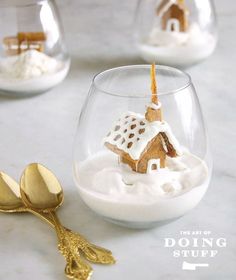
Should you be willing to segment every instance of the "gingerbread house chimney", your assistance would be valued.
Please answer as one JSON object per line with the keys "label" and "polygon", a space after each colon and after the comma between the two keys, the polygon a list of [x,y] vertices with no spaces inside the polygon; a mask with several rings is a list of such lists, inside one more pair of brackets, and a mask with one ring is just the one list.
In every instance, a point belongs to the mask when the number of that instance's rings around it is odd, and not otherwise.
{"label": "gingerbread house chimney", "polygon": [[161,104],[159,100],[158,99],[157,90],[156,73],[155,64],[153,63],[151,67],[151,90],[152,94],[151,97],[151,102],[147,107],[146,113],[145,116],[146,120],[150,122],[158,121],[162,121],[162,113]]}

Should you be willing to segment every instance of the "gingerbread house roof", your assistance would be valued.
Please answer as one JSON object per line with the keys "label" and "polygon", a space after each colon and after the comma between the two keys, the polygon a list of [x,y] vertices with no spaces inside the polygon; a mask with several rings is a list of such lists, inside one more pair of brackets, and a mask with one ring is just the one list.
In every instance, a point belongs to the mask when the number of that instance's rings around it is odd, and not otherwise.
{"label": "gingerbread house roof", "polygon": [[[108,134],[103,140],[103,144],[108,143],[115,146],[119,149],[127,153],[134,160],[139,160],[142,153],[145,149],[150,141],[160,133],[163,132],[167,136],[168,140],[175,150],[178,156],[181,154],[181,149],[179,144],[177,140],[173,134],[170,127],[167,122],[162,121],[158,121],[150,122],[146,120],[144,116],[131,112],[122,115],[120,119],[116,122],[114,124],[111,130]],[[167,146],[163,143],[164,148]]]}
{"label": "gingerbread house roof", "polygon": [[178,0],[162,0],[162,1],[157,8],[157,14],[158,16],[162,16],[173,4],[175,4],[181,7],[184,11],[188,12],[188,11],[185,6],[186,5],[180,4],[179,5]]}

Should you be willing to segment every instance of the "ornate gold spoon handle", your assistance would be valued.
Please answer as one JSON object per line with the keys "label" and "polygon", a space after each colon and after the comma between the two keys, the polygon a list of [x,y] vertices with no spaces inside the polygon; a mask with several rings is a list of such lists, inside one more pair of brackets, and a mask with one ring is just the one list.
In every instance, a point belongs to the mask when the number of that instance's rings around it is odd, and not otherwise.
{"label": "ornate gold spoon handle", "polygon": [[[22,200],[27,207],[31,209],[37,210],[43,213],[55,212],[58,207],[62,204],[63,200],[63,191],[61,186],[54,174],[50,170],[39,164],[35,163],[27,166],[21,178],[20,188]],[[114,264],[115,262],[111,252],[107,250],[89,243],[87,240],[80,235],[72,232],[69,230],[65,230],[64,235],[66,236],[66,240],[68,240],[73,244],[73,248],[77,248],[77,253],[82,252],[84,257],[88,260],[92,262],[106,264]],[[41,194],[41,197],[37,196],[37,192]]]}
{"label": "ornate gold spoon handle", "polygon": [[[80,234],[69,229],[63,226],[62,226],[66,232],[63,234],[67,235],[67,238],[70,238],[71,242],[73,242],[74,246],[81,252],[84,258],[91,262],[101,264],[114,264],[115,260],[113,256],[111,251],[104,248],[91,243]],[[1,209],[1,204],[0,207],[0,212],[6,213],[20,213],[29,212],[38,217],[42,220],[48,223],[51,227],[55,228],[56,227],[54,221],[49,215],[50,214],[39,212],[37,211],[27,207],[22,204],[22,206],[15,208],[12,207],[7,209]]]}
{"label": "ornate gold spoon handle", "polygon": [[[103,264],[115,264],[115,260],[113,256],[111,251],[100,246],[98,246],[90,242],[80,234],[69,229],[60,224],[60,230],[61,232],[63,229],[63,234],[70,243],[73,244],[73,248],[76,248],[76,251],[79,256],[79,250],[85,258],[89,261],[94,263]],[[54,228],[58,231],[58,225],[56,225],[55,219],[50,215],[45,213],[41,213],[28,208],[26,208],[28,211],[37,216],[43,220],[47,222]],[[57,220],[58,222],[58,217]]]}
{"label": "ornate gold spoon handle", "polygon": [[59,250],[65,258],[67,262],[66,268],[65,269],[65,273],[68,278],[71,278],[77,280],[88,280],[92,274],[93,271],[89,264],[85,263],[81,258],[79,254],[78,249],[70,239],[66,233],[67,231],[61,224],[59,220],[54,211],[50,211],[49,214],[54,222],[55,229],[57,234],[59,243],[58,244],[58,248]]}
{"label": "ornate gold spoon handle", "polygon": [[112,257],[112,252],[106,249],[99,246],[97,246],[91,243],[87,240],[81,235],[70,230],[65,228],[66,234],[73,244],[74,247],[78,249],[87,260],[94,263],[105,264],[114,264],[115,260],[113,256]]}
{"label": "ornate gold spoon handle", "polygon": [[[73,243],[73,248],[75,248],[77,254],[82,253],[83,257],[87,259],[89,261],[94,263],[103,264],[115,264],[115,260],[113,256],[111,251],[104,248],[91,243],[85,238],[80,234],[73,231],[67,228],[60,224],[60,228],[56,224],[55,219],[50,215],[46,213],[37,212],[37,211],[27,208],[24,208],[28,211],[37,216],[43,220],[47,222],[54,228],[58,230],[59,228],[61,232],[63,228],[63,234],[66,238],[68,242],[68,239],[72,245]],[[58,218],[56,218],[57,220],[58,222]]]}

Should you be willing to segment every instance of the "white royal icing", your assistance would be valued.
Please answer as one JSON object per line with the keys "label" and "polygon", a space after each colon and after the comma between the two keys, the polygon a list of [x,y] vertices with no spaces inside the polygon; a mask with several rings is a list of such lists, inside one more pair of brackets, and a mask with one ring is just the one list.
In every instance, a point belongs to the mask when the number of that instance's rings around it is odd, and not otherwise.
{"label": "white royal icing", "polygon": [[151,122],[147,121],[143,115],[134,113],[133,112],[129,112],[122,115],[118,121],[114,123],[111,130],[108,134],[103,140],[103,143],[108,143],[114,145],[119,149],[129,154],[133,160],[138,160],[149,142],[150,141],[161,132],[165,133],[169,141],[175,149],[177,154],[181,156],[182,152],[180,146],[170,127],[167,122],[163,121],[157,121]]}
{"label": "white royal icing", "polygon": [[156,110],[160,109],[162,105],[161,102],[158,102],[158,104],[152,103],[150,103],[147,107],[151,108],[155,110]]}

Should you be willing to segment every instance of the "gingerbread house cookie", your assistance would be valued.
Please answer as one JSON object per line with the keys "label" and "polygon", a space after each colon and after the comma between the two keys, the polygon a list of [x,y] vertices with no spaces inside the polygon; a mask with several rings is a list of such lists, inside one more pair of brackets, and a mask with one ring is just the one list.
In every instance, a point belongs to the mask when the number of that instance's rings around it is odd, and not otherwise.
{"label": "gingerbread house cookie", "polygon": [[147,173],[156,172],[161,168],[165,168],[166,164],[166,156],[175,157],[181,154],[181,148],[170,127],[167,122],[162,120],[162,106],[160,101],[158,100],[155,76],[155,66],[152,64],[152,102],[147,107],[145,116],[136,113],[130,112],[123,114],[113,126],[108,134],[104,139],[104,145],[113,152],[119,155],[120,161],[121,162],[130,166],[133,171],[140,173]]}

